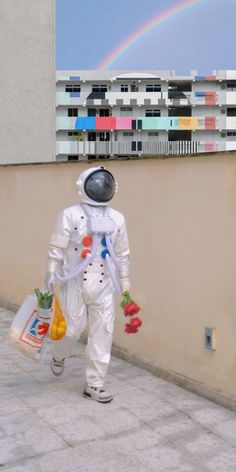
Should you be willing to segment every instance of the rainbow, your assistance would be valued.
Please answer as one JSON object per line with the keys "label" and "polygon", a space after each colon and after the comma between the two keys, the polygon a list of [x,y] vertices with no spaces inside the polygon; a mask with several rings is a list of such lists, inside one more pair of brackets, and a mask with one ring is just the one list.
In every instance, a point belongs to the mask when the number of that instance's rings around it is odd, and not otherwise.
{"label": "rainbow", "polygon": [[107,69],[111,66],[136,43],[141,39],[148,33],[164,22],[186,10],[199,4],[207,0],[181,0],[156,15],[150,20],[129,36],[115,49],[102,61],[98,67],[98,70]]}

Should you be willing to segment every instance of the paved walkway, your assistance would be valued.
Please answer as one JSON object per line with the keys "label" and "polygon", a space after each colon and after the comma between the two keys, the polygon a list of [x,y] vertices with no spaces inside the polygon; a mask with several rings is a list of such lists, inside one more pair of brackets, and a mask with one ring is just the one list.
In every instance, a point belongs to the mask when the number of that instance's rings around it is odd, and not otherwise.
{"label": "paved walkway", "polygon": [[9,347],[6,338],[12,314],[6,310],[0,309],[0,445],[0,470],[15,472],[129,472],[232,472],[236,471],[236,413],[226,409],[120,360],[112,359],[107,380],[107,387],[114,395],[114,401],[109,404],[103,405],[83,398],[81,394],[84,383],[83,356],[85,346],[79,345],[75,357],[68,359],[65,371],[62,377],[56,378],[51,374],[48,366],[35,363]]}

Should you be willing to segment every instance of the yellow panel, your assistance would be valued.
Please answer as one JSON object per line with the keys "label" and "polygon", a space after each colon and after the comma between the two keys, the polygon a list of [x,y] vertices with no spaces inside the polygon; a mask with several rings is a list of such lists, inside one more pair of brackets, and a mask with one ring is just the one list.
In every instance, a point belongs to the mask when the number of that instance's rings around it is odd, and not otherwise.
{"label": "yellow panel", "polygon": [[191,130],[194,129],[199,129],[199,125],[198,118],[194,117],[179,117],[179,129]]}

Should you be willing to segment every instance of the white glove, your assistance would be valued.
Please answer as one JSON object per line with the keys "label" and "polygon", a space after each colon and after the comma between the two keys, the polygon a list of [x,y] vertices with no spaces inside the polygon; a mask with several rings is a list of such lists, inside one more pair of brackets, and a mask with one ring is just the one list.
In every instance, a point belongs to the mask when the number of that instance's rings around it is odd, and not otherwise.
{"label": "white glove", "polygon": [[55,287],[55,275],[53,273],[49,272],[47,272],[46,275],[44,283],[46,290],[51,291],[49,292],[53,292]]}
{"label": "white glove", "polygon": [[130,281],[128,277],[124,277],[120,278],[121,287],[122,289],[122,293],[126,291],[129,291],[130,289]]}

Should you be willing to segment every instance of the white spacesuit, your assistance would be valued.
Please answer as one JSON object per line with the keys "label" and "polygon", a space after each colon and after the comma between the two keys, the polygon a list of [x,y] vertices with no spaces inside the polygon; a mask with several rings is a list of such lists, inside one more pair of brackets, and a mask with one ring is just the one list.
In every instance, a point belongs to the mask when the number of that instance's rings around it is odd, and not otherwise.
{"label": "white spacesuit", "polygon": [[114,293],[127,291],[130,287],[129,280],[129,246],[124,216],[117,211],[107,206],[118,188],[111,173],[103,167],[93,167],[84,171],[76,182],[81,203],[65,209],[59,214],[56,225],[51,238],[48,261],[48,270],[46,280],[46,288],[57,290],[58,285],[55,280],[59,280],[58,297],[67,322],[66,336],[60,341],[54,341],[51,367],[55,375],[60,375],[64,368],[64,358],[70,354],[73,340],[77,340],[88,325],[88,341],[86,349],[86,378],[87,384],[84,391],[84,396],[103,402],[112,401],[112,396],[102,389],[110,359],[115,312],[114,311]]}

